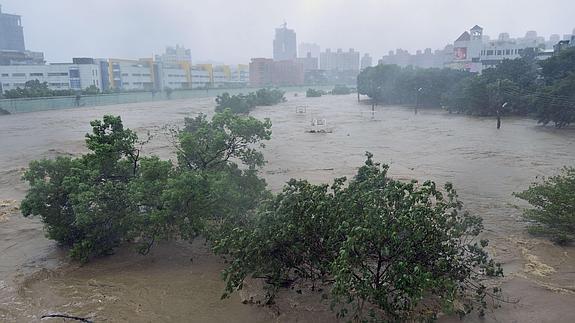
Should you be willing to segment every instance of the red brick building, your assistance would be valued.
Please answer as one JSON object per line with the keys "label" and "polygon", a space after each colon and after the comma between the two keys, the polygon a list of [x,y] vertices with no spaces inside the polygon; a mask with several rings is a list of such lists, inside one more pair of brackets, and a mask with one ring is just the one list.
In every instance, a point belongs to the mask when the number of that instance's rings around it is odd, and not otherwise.
{"label": "red brick building", "polygon": [[281,86],[304,85],[304,68],[302,63],[290,60],[276,61],[266,58],[253,58],[250,63],[250,86]]}

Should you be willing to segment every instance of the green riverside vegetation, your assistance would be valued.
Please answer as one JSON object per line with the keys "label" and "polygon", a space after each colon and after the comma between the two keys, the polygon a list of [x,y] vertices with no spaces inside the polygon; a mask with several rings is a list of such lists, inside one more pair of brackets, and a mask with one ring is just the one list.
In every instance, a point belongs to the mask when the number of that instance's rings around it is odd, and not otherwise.
{"label": "green riverside vegetation", "polygon": [[100,90],[96,86],[92,85],[84,90],[83,91],[65,90],[53,90],[49,88],[47,82],[41,82],[37,80],[26,81],[23,88],[18,87],[15,89],[5,91],[3,97],[8,99],[21,98],[55,97],[56,96],[71,96],[79,94],[92,95],[100,94]]}
{"label": "green riverside vegetation", "polygon": [[530,188],[520,193],[514,195],[530,203],[533,208],[527,209],[524,214],[525,218],[530,222],[529,230],[532,234],[548,236],[554,241],[559,244],[566,244],[575,240],[575,168],[566,167],[561,174],[547,179],[540,183],[533,184]]}
{"label": "green riverside vegetation", "polygon": [[344,85],[336,85],[332,90],[330,93],[333,95],[346,95],[352,93],[352,90],[346,86]]}
{"label": "green riverside vegetation", "polygon": [[273,89],[263,88],[245,95],[244,94],[232,95],[226,92],[216,97],[216,112],[221,112],[227,109],[231,110],[234,113],[247,114],[254,108],[257,106],[270,106],[286,101],[284,96],[285,92],[279,89]]}
{"label": "green riverside vegetation", "polygon": [[452,185],[447,183],[441,190],[434,182],[399,181],[388,177],[388,166],[376,163],[369,152],[364,164],[352,179],[338,178],[330,185],[313,185],[304,180],[290,180],[279,195],[270,193],[258,172],[265,162],[260,149],[271,136],[271,122],[235,113],[227,109],[208,120],[205,115],[185,119],[184,127],[171,131],[177,157],[176,162],[142,154],[142,148],[150,138],[140,140],[133,131],[125,128],[120,117],[110,116],[91,122],[92,132],[85,136],[88,153],[77,158],[62,157],[52,160],[33,161],[23,177],[31,186],[20,206],[24,216],[39,216],[44,223],[48,237],[69,248],[71,258],[86,262],[94,257],[112,254],[120,245],[133,245],[144,255],[160,240],[192,240],[197,237],[205,238],[215,253],[227,259],[224,297],[242,288],[245,278],[262,278],[269,285],[268,301],[272,302],[277,290],[299,283],[321,284],[323,289],[314,290],[330,300],[338,314],[355,320],[372,319],[386,320],[433,319],[441,312],[466,314],[475,308],[481,315],[487,306],[487,297],[498,297],[499,288],[488,288],[485,279],[489,276],[502,276],[502,270],[485,252],[488,241],[477,239],[483,229],[481,218],[465,212]]}
{"label": "green riverside vegetation", "polygon": [[321,90],[318,90],[310,88],[306,90],[306,97],[321,97],[321,96],[326,94],[325,91]]}
{"label": "green riverside vegetation", "polygon": [[395,65],[380,65],[363,69],[358,78],[358,89],[361,94],[367,95],[376,102],[384,104],[417,105],[423,107],[444,107],[453,112],[484,116],[507,115],[529,115],[537,119],[539,123],[546,125],[550,123],[560,128],[575,122],[575,47],[561,51],[547,60],[537,61],[532,54],[513,60],[505,60],[496,67],[484,70],[481,75],[448,69],[436,69],[402,68]]}

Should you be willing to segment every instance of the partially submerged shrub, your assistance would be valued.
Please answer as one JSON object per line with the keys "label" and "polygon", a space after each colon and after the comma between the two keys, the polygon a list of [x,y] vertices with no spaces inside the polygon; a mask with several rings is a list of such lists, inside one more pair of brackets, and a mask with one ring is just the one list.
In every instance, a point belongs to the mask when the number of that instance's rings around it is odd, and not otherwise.
{"label": "partially submerged shrub", "polygon": [[325,91],[321,90],[318,90],[310,88],[306,90],[306,97],[320,97],[325,94]]}
{"label": "partially submerged shrub", "polygon": [[[347,187],[345,178],[336,179],[331,186],[310,184],[306,181],[291,180],[281,193],[262,206],[253,221],[247,226],[234,230],[231,235],[216,242],[216,251],[225,254],[230,265],[225,272],[226,295],[241,288],[245,277],[262,277],[276,289],[298,280],[320,281],[331,285],[332,301],[341,308],[340,314],[345,315],[350,310],[345,304],[351,305],[355,319],[365,319],[367,307],[376,308],[380,318],[395,320],[433,318],[440,310],[466,312],[474,308],[481,310],[486,306],[485,298],[489,293],[482,283],[483,277],[502,275],[501,268],[490,259],[484,249],[488,245],[486,240],[474,241],[483,229],[480,218],[462,211],[462,206],[453,187],[448,183],[441,193],[431,181],[422,184],[393,180],[387,176],[388,166],[376,164],[369,153],[366,163]],[[463,308],[454,307],[454,302],[462,302]]]}
{"label": "partially submerged shrub", "polygon": [[177,133],[178,164],[174,165],[157,157],[142,157],[136,145],[138,139],[135,133],[123,127],[120,117],[108,116],[92,122],[92,133],[86,136],[86,145],[90,152],[78,158],[58,158],[54,160],[32,161],[23,178],[31,185],[21,205],[23,216],[40,216],[45,226],[48,238],[70,247],[71,258],[86,262],[91,256],[100,256],[112,253],[124,241],[137,241],[140,252],[147,253],[156,241],[163,239],[192,239],[201,234],[207,237],[220,235],[248,214],[266,194],[264,180],[257,177],[257,169],[264,164],[263,157],[256,147],[260,141],[269,139],[271,123],[237,115],[227,111],[217,115],[209,122],[203,114],[193,119],[186,119],[186,127]]}
{"label": "partially submerged shrub", "polygon": [[337,85],[332,89],[331,94],[336,95],[346,95],[352,93],[351,89],[344,85]]}
{"label": "partially submerged shrub", "polygon": [[524,216],[530,223],[529,230],[532,234],[548,236],[554,241],[560,244],[567,244],[575,239],[575,168],[564,168],[562,174],[547,179],[540,183],[533,184],[530,188],[520,193],[515,193],[514,195],[530,203],[533,207],[524,211]]}
{"label": "partially submerged shrub", "polygon": [[243,94],[231,95],[226,92],[216,97],[216,112],[222,112],[228,109],[237,114],[247,114],[254,108],[257,106],[271,106],[285,101],[284,91],[277,89],[273,89],[263,88],[245,95]]}

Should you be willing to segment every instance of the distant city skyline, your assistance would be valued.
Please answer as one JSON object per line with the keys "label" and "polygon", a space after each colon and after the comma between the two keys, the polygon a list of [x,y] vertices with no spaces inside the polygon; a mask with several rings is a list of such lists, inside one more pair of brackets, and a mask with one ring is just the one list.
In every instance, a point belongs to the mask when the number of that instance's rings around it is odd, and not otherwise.
{"label": "distant city skyline", "polygon": [[[258,0],[235,2],[220,0],[205,1],[165,0],[161,2],[149,0],[110,0],[84,1],[78,6],[78,0],[1,0],[2,12],[21,15],[28,50],[44,51],[48,62],[67,62],[77,56],[133,58],[150,57],[162,53],[167,45],[180,44],[190,49],[193,61],[215,60],[232,64],[248,62],[252,57],[273,57],[271,41],[274,37],[274,29],[284,21],[298,34],[298,42],[315,43],[324,48],[355,48],[361,53],[370,53],[372,57],[381,57],[390,51],[400,48],[413,52],[424,48],[440,49],[452,42],[465,30],[476,24],[483,26],[486,34],[495,40],[500,33],[508,33],[512,38],[523,37],[527,31],[534,30],[546,38],[553,34],[563,35],[571,33],[575,25],[575,2],[568,0],[549,0],[543,4],[532,1],[505,1],[483,0],[479,9],[474,1],[460,0],[427,1],[373,0],[295,0],[288,2],[273,2]],[[255,11],[265,13],[253,19]],[[497,8],[498,14],[484,8]]]}

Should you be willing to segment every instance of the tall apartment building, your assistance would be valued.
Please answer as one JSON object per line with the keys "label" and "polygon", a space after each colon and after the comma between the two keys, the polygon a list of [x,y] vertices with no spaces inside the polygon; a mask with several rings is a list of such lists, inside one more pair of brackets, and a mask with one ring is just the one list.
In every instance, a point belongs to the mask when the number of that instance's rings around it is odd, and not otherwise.
{"label": "tall apartment building", "polygon": [[305,72],[312,70],[317,70],[319,67],[319,58],[317,57],[313,57],[311,53],[309,52],[308,52],[306,57],[298,57],[296,61],[302,65]]}
{"label": "tall apartment building", "polygon": [[37,52],[27,51],[25,47],[25,43],[23,31],[23,27],[21,21],[21,17],[17,15],[2,13],[1,6],[0,7],[0,65],[35,64],[45,64],[43,53]]}
{"label": "tall apartment building", "polygon": [[175,47],[168,46],[163,54],[155,56],[155,60],[162,63],[167,64],[179,64],[183,62],[192,63],[191,50],[177,44]]}
{"label": "tall apartment building", "polygon": [[362,70],[368,67],[371,67],[373,63],[372,57],[367,53],[365,53],[363,57],[361,59],[360,66],[361,70]]}
{"label": "tall apartment building", "polygon": [[298,57],[302,58],[306,58],[309,56],[308,55],[314,58],[319,58],[321,50],[319,45],[314,43],[300,43],[298,47]]}
{"label": "tall apartment building", "polygon": [[359,71],[360,67],[360,57],[359,52],[355,52],[353,48],[346,52],[339,48],[336,52],[332,52],[329,48],[320,54],[320,69],[330,71]]}
{"label": "tall apartment building", "polygon": [[2,13],[0,5],[0,50],[14,51],[18,51],[22,52],[25,51],[25,44],[24,40],[23,27],[21,23],[21,16],[17,15]]}
{"label": "tall apartment building", "polygon": [[294,30],[287,28],[287,23],[285,23],[279,28],[275,28],[275,37],[273,41],[273,59],[277,61],[288,60],[295,60],[297,57],[297,49],[296,34]]}

